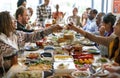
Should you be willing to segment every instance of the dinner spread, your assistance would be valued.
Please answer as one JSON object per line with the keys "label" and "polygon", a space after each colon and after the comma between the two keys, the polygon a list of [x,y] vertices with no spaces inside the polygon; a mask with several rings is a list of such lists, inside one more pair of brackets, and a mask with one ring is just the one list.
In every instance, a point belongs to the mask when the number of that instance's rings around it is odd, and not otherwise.
{"label": "dinner spread", "polygon": [[[63,32],[66,33],[61,36],[54,39],[51,39],[55,37],[50,37],[51,40],[47,42],[47,40],[46,40],[43,42],[37,41],[35,44],[38,46],[32,46],[26,47],[27,51],[26,52],[26,60],[25,58],[24,62],[22,66],[20,62],[19,65],[20,66],[22,67],[24,65],[26,66],[25,69],[19,72],[14,73],[10,78],[43,78],[45,77],[42,72],[46,71],[54,71],[52,76],[48,76],[47,78],[85,78],[89,77],[91,73],[90,72],[88,69],[89,69],[90,65],[96,62],[101,62],[105,63],[109,61],[104,58],[99,58],[97,61],[95,57],[94,59],[94,54],[90,53],[89,54],[89,50],[96,50],[94,49],[87,49],[86,53],[85,51],[84,53],[84,44],[86,43],[85,40],[87,39],[79,40],[85,42],[85,43],[80,44],[81,42],[79,43],[74,41],[75,39],[75,35],[73,33],[67,34],[69,33]],[[109,72],[106,72],[105,70],[105,73],[99,72],[99,75],[97,73],[96,76],[106,76]],[[89,42],[89,40],[87,40],[87,44],[91,45],[92,43],[93,42]],[[41,49],[41,43],[43,47]],[[101,67],[100,65],[99,67],[95,67],[97,68]],[[37,71],[41,71],[41,72],[37,72]],[[37,50],[38,48],[38,52]],[[33,72],[34,71],[36,72]]]}

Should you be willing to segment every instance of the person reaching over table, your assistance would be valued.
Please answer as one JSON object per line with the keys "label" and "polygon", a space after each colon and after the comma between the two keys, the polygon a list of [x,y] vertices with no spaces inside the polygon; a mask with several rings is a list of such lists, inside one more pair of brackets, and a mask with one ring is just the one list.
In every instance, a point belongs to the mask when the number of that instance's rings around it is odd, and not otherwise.
{"label": "person reaching over table", "polygon": [[[116,20],[116,16],[111,13],[108,13],[103,17],[101,25],[102,27],[103,25],[102,29],[99,29],[101,37],[102,36],[110,36],[111,34],[112,32],[113,34],[113,27]],[[103,27],[104,27],[104,28],[103,29]]]}
{"label": "person reaching over table", "polygon": [[[103,45],[107,46],[109,51],[108,50],[108,55],[109,59],[113,59],[114,61],[120,65],[120,17],[116,22],[114,26],[114,30],[113,34],[109,35],[111,36],[106,37],[100,36],[96,36],[85,31],[79,28],[78,28],[71,23],[70,25],[69,23],[67,27],[70,29],[82,34],[83,36],[91,40],[92,41],[96,42]],[[114,33],[116,36],[113,36]]]}
{"label": "person reaching over table", "polygon": [[[101,25],[99,29],[99,32],[101,36],[106,36],[104,37],[110,36],[113,32],[113,27],[115,23],[116,19],[116,16],[111,13],[108,13],[103,17]],[[108,51],[107,47],[102,45],[98,45],[99,50],[100,49],[102,57],[103,56],[108,57]]]}
{"label": "person reaching over table", "polygon": [[[15,22],[16,20],[12,17],[8,11],[2,11],[4,12],[0,12],[0,70],[8,69],[14,64],[14,60],[16,60],[12,58],[16,57],[17,53],[16,55],[16,51],[19,51],[20,50],[20,46],[24,46],[25,42],[36,42],[38,40],[42,39],[46,36],[53,32],[58,30],[62,30],[62,27],[58,25],[56,25],[52,26],[40,31],[41,30],[30,33],[28,33],[21,31],[16,30]],[[5,56],[7,58],[8,55],[9,57],[10,58],[5,60]],[[4,73],[2,72],[0,72],[0,73]]]}

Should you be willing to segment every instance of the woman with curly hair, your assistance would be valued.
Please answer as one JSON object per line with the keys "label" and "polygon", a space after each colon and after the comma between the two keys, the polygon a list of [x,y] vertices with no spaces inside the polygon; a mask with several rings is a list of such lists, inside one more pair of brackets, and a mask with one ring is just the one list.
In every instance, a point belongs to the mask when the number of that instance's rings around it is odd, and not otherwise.
{"label": "woman with curly hair", "polygon": [[16,20],[12,17],[8,11],[2,11],[4,12],[0,12],[0,73],[3,73],[3,71],[8,70],[14,63],[15,65],[15,62],[17,58],[17,53],[20,49],[21,46],[25,46],[23,45],[27,42],[36,42],[38,40],[42,39],[46,36],[55,31],[63,29],[62,28],[62,27],[58,25],[52,26],[47,28],[43,30],[33,31],[35,32],[29,33],[28,33],[21,31],[16,30],[16,25],[15,27],[16,22],[15,22]]}

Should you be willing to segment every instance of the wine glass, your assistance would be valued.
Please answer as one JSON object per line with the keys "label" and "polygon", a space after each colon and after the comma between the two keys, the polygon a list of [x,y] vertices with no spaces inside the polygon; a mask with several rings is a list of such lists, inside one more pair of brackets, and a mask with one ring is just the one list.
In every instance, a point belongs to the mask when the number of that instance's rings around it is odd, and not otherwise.
{"label": "wine glass", "polygon": [[74,22],[73,19],[74,18],[68,17],[67,20],[67,24],[73,23]]}

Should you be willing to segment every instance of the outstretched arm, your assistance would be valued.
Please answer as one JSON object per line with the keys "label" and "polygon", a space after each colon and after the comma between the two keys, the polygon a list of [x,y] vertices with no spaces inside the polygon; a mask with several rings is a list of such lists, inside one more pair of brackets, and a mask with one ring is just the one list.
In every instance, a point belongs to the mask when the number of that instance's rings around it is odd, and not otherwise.
{"label": "outstretched arm", "polygon": [[78,28],[72,24],[68,24],[67,28],[68,26],[68,30],[69,29],[73,30],[81,34],[85,37],[92,41],[96,42],[103,45],[108,46],[110,42],[111,41],[115,38],[112,36],[107,37],[97,36],[87,32],[80,28]]}

